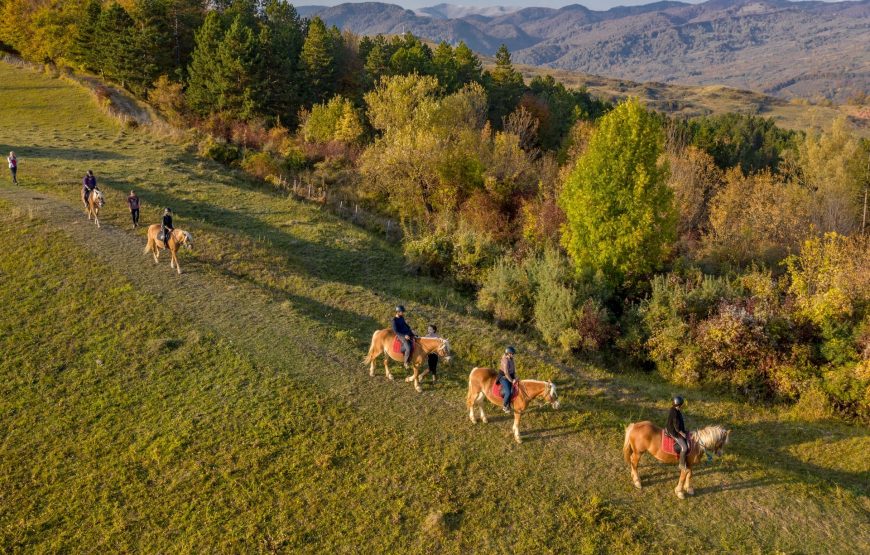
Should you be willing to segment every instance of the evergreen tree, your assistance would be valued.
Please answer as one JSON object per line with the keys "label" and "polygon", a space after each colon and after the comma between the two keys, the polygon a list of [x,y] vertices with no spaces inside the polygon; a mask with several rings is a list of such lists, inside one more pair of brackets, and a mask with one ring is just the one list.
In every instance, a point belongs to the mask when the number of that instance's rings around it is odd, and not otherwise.
{"label": "evergreen tree", "polygon": [[314,17],[309,23],[307,35],[302,48],[301,59],[307,90],[306,101],[308,105],[325,101],[332,97],[336,89],[335,82],[336,73],[335,48],[333,37],[322,20],[318,17]]}
{"label": "evergreen tree", "polygon": [[483,75],[482,64],[480,60],[477,56],[464,42],[460,42],[454,50],[454,57],[456,61],[457,87],[459,88],[473,82],[479,83],[483,83]]}
{"label": "evergreen tree", "polygon": [[97,0],[89,0],[85,5],[76,28],[76,33],[71,44],[71,57],[86,70],[98,71],[100,67],[99,53],[96,47],[96,33],[102,10],[101,2]]}
{"label": "evergreen tree", "polygon": [[246,25],[243,15],[237,15],[227,31],[218,48],[218,70],[214,77],[218,110],[239,119],[246,120],[261,114],[263,94],[262,95],[263,70],[257,39],[252,29]]}
{"label": "evergreen tree", "polygon": [[372,88],[382,77],[389,74],[389,62],[392,55],[392,51],[389,45],[382,35],[378,35],[375,39],[371,40],[366,37],[360,44],[360,55],[365,60],[364,67],[366,78],[366,84],[368,88]]}
{"label": "evergreen tree", "polygon": [[161,75],[170,73],[173,66],[172,44],[166,0],[136,0],[134,7],[134,17],[136,24],[132,45],[133,56],[139,71],[132,80],[131,88],[141,95]]}
{"label": "evergreen tree", "polygon": [[267,113],[278,118],[286,125],[294,128],[297,123],[297,114],[302,103],[301,99],[302,91],[300,87],[302,77],[299,62],[304,38],[301,21],[295,9],[291,4],[278,0],[267,0],[264,10],[265,25],[260,37],[265,69],[264,98],[264,108]]}
{"label": "evergreen tree", "polygon": [[498,50],[496,56],[496,67],[487,74],[486,82],[489,99],[489,119],[494,128],[501,128],[504,118],[515,110],[525,89],[525,85],[521,74],[513,68],[510,53],[504,44]]}
{"label": "evergreen tree", "polygon": [[96,41],[95,48],[99,59],[98,68],[105,78],[116,82],[125,87],[132,82],[138,82],[139,69],[136,57],[136,34],[135,23],[128,13],[120,4],[113,2],[102,11],[96,27]]}
{"label": "evergreen tree", "polygon": [[196,31],[202,26],[206,13],[207,0],[167,0],[167,25],[170,32],[170,36],[172,63],[172,72],[177,80],[183,80],[186,76],[187,67],[190,62],[193,51],[196,45],[195,41]]}
{"label": "evergreen tree", "polygon": [[203,24],[197,32],[195,39],[195,46],[188,71],[189,79],[186,93],[188,102],[193,111],[200,115],[205,115],[213,111],[216,106],[217,89],[214,76],[218,73],[219,57],[218,51],[224,34],[220,15],[214,11],[210,11],[207,15]]}
{"label": "evergreen tree", "polygon": [[674,240],[676,220],[672,190],[666,185],[667,167],[659,162],[663,147],[663,134],[658,119],[633,99],[625,102],[602,118],[585,151],[568,177],[559,199],[567,218],[562,241],[578,273],[602,278],[606,284],[615,287],[633,283],[658,268],[667,256]]}
{"label": "evergreen tree", "polygon": [[459,89],[458,67],[454,51],[450,45],[442,41],[434,51],[432,59],[433,70],[441,85],[448,94],[454,92]]}
{"label": "evergreen tree", "polygon": [[432,58],[432,52],[430,48],[411,33],[407,33],[402,36],[394,39],[395,50],[390,58],[390,70],[393,75],[409,75],[415,73],[419,75],[433,75]]}

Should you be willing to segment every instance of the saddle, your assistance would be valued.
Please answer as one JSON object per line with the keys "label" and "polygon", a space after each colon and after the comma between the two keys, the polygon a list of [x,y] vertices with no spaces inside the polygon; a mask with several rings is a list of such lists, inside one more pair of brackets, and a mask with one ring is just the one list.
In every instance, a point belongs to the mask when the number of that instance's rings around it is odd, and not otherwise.
{"label": "saddle", "polygon": [[[679,455],[678,446],[675,440],[667,431],[663,430],[661,442],[661,448],[663,452],[677,456]],[[691,451],[694,441],[691,433],[689,433],[687,442],[688,450]]]}
{"label": "saddle", "polygon": [[[497,379],[493,384],[492,392],[492,396],[496,399],[503,402],[503,398],[501,392],[501,387]],[[518,393],[518,383],[513,383],[510,398],[511,402],[515,398]]]}
{"label": "saddle", "polygon": [[164,243],[164,245],[168,245],[166,234],[161,230],[157,235],[156,239]]}
{"label": "saddle", "polygon": [[[403,346],[401,341],[398,336],[395,336],[392,348],[393,353],[399,355],[403,354],[402,350]],[[412,351],[412,353],[415,345],[415,340],[413,337],[410,342]]]}

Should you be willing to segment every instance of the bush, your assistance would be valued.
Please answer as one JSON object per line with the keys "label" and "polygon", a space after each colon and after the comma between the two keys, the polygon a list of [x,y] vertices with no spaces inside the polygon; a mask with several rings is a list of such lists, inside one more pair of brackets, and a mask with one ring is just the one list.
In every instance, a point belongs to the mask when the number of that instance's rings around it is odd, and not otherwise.
{"label": "bush", "polygon": [[166,75],[162,75],[155,82],[152,89],[148,93],[148,100],[166,119],[169,124],[175,126],[184,125],[186,120],[185,114],[187,110],[184,97],[182,84],[171,81]]}
{"label": "bush", "polygon": [[241,157],[241,152],[239,148],[231,144],[219,141],[208,135],[198,144],[198,155],[202,157],[208,158],[227,165],[233,165],[237,163]]}
{"label": "bush", "polygon": [[357,144],[362,141],[365,131],[361,116],[350,100],[337,95],[327,103],[314,105],[305,117],[301,130],[306,142],[327,143],[333,141],[338,141],[348,145]]}
{"label": "bush", "polygon": [[503,257],[488,271],[478,294],[477,306],[483,310],[491,312],[499,323],[516,326],[528,321],[531,310],[533,293],[531,280],[525,266],[508,257]]}
{"label": "bush", "polygon": [[281,177],[281,167],[279,161],[267,152],[249,152],[244,157],[241,164],[243,169],[248,173],[260,179],[275,182]]}

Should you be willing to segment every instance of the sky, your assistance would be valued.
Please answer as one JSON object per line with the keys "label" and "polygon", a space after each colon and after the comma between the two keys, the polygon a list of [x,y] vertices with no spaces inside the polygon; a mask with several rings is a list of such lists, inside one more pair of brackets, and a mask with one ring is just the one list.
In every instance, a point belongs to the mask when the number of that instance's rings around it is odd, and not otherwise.
{"label": "sky", "polygon": [[[513,0],[463,0],[459,1],[441,0],[294,0],[290,1],[297,5],[324,5],[331,6],[347,2],[374,1],[396,4],[409,9],[415,9],[445,3],[466,6],[509,6],[532,7],[548,7],[557,8],[572,4],[580,4],[592,10],[605,10],[618,6],[628,6],[648,4],[657,0]],[[688,3],[699,3],[705,0],[679,0]]]}

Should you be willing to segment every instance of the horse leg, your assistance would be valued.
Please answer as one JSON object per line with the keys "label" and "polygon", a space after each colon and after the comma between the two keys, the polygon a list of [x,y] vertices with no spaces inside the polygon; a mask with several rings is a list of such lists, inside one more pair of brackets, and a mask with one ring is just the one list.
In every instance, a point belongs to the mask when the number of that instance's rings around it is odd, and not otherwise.
{"label": "horse leg", "polygon": [[174,261],[176,270],[179,275],[182,273],[177,258],[177,252],[172,251],[174,252],[171,252],[172,258]]}
{"label": "horse leg", "polygon": [[481,391],[478,395],[476,401],[479,411],[481,420],[485,425],[488,421],[484,409],[485,394]]}
{"label": "horse leg", "polygon": [[477,401],[478,395],[473,385],[469,384],[469,389],[466,398],[466,407],[469,412],[469,417],[472,423],[472,424],[476,424],[476,420],[474,412],[475,405]]}
{"label": "horse leg", "polygon": [[686,470],[686,475],[684,485],[684,490],[686,494],[690,495],[694,495],[694,490],[691,485],[692,471],[691,467]]}
{"label": "horse leg", "polygon": [[688,471],[680,469],[680,477],[677,485],[675,489],[675,493],[679,499],[685,499],[685,495],[683,491],[683,487],[687,472]]}
{"label": "horse leg", "polygon": [[513,430],[514,438],[518,444],[522,442],[520,435],[519,428],[519,423],[521,414],[518,412],[514,412],[514,419]]}
{"label": "horse leg", "polygon": [[98,218],[98,214],[95,210],[94,215],[94,220],[97,227],[100,228],[100,223]]}
{"label": "horse leg", "polygon": [[385,352],[384,359],[385,377],[390,380],[393,380],[394,378],[389,369],[389,356]]}
{"label": "horse leg", "polygon": [[640,458],[640,453],[634,452],[636,453],[632,453],[630,460],[631,468],[631,474],[634,486],[638,489],[642,489],[642,485],[641,481],[639,477],[638,469],[638,465]]}
{"label": "horse leg", "polygon": [[417,365],[413,365],[413,381],[415,390],[419,393],[422,393],[422,388],[420,384],[419,369]]}
{"label": "horse leg", "polygon": [[375,367],[375,361],[377,357],[378,356],[374,356],[371,360],[369,369],[370,377],[374,377]]}

